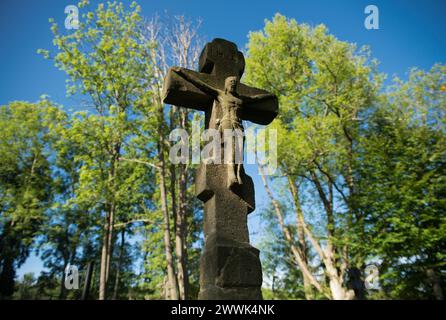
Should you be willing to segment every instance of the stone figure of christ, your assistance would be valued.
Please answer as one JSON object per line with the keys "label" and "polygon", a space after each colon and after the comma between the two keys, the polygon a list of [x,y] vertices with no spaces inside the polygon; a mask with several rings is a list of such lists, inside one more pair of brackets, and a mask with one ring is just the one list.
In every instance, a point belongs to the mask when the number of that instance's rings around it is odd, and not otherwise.
{"label": "stone figure of christ", "polygon": [[226,140],[225,135],[231,137],[232,143],[231,147],[228,166],[227,183],[228,189],[242,184],[243,166],[244,129],[241,115],[244,104],[263,99],[275,97],[273,94],[269,93],[260,94],[252,96],[245,96],[241,97],[237,92],[239,81],[238,77],[234,76],[229,76],[225,79],[223,91],[208,84],[193,74],[184,72],[178,66],[171,69],[180,76],[191,83],[204,92],[212,96],[214,100],[214,104],[217,103],[221,106],[222,115],[220,119],[216,119],[216,124],[221,136],[222,144]]}

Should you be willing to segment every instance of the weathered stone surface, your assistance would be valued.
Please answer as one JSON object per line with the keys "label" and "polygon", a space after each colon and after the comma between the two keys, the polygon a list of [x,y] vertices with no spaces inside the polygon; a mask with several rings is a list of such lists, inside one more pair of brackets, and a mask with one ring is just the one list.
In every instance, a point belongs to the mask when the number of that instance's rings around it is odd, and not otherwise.
{"label": "weathered stone surface", "polygon": [[[199,72],[181,68],[182,72],[198,78],[212,87],[222,89],[224,88],[225,80],[228,76],[238,76],[240,79],[244,71],[245,63],[242,52],[238,51],[235,44],[223,39],[215,39],[206,45],[200,56],[199,68]],[[217,128],[215,121],[210,122],[212,113],[214,119],[221,115],[216,109],[214,103],[215,99],[213,96],[199,88],[191,82],[187,81],[171,68],[168,72],[164,81],[163,92],[163,101],[169,104],[181,106],[198,110],[206,111],[206,128]],[[276,97],[272,95],[266,98],[254,100],[250,98],[260,95],[269,94],[264,90],[248,86],[239,82],[237,89],[237,93],[245,102],[241,114],[241,119],[264,125],[269,124],[278,115],[278,102]]]}
{"label": "weathered stone surface", "polygon": [[239,288],[241,287],[233,288],[223,288],[215,286],[207,286],[209,287],[200,288],[198,299],[201,300],[262,300],[262,295],[260,287],[255,287]]}
{"label": "weathered stone surface", "polygon": [[262,273],[258,250],[247,243],[249,242],[241,242],[223,238],[219,233],[214,233],[208,236],[203,254],[201,258],[200,271],[200,299],[262,299],[261,291],[262,277]]}
{"label": "weathered stone surface", "polygon": [[[208,201],[215,193],[223,193],[224,190],[216,191],[220,189],[226,188],[226,184],[222,183],[222,179],[226,174],[227,169],[225,164],[201,164],[197,170],[195,181],[195,193],[198,199],[204,202]],[[236,187],[232,189],[233,193],[246,203],[248,210],[247,214],[255,210],[255,202],[254,185],[251,177],[243,173],[241,186]],[[225,201],[224,197],[221,201]]]}
{"label": "weathered stone surface", "polygon": [[[262,273],[258,250],[250,245],[247,223],[247,215],[255,209],[254,186],[251,177],[245,174],[242,164],[234,162],[236,151],[232,151],[232,161],[221,164],[203,164],[198,168],[196,179],[196,195],[204,204],[204,226],[205,246],[200,263],[200,288],[199,299],[262,299],[261,289]],[[199,72],[176,67],[170,69],[165,79],[163,91],[164,102],[176,105],[205,111],[205,128],[218,129],[221,133],[228,129],[243,131],[242,119],[261,124],[269,124],[278,114],[278,102],[275,96],[261,89],[250,87],[239,82],[245,67],[245,59],[234,43],[221,39],[215,39],[204,47],[199,60]]]}
{"label": "weathered stone surface", "polygon": [[259,251],[253,247],[248,248],[231,246],[229,247],[217,245],[216,249],[218,265],[218,273],[215,285],[222,287],[254,287],[261,286],[262,280],[261,266],[259,262]]}
{"label": "weathered stone surface", "polygon": [[203,73],[210,73],[221,79],[225,79],[226,77],[235,75],[241,78],[244,72],[245,66],[245,60],[243,54],[238,50],[236,45],[233,43],[224,39],[216,38],[211,42],[206,44],[199,58],[199,71]]}
{"label": "weathered stone surface", "polygon": [[205,275],[200,280],[200,285],[204,286],[209,285],[214,285],[222,287],[249,287],[262,285],[262,277],[261,268],[259,260],[259,251],[247,242],[236,241],[224,238],[220,234],[215,233],[207,237],[202,260],[202,267]]}

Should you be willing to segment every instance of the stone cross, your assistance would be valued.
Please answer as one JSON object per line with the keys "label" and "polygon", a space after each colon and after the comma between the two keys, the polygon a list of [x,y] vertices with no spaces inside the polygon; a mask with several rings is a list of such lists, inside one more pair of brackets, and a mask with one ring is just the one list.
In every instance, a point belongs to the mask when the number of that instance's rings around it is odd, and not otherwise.
{"label": "stone cross", "polygon": [[[247,215],[255,209],[253,179],[244,173],[243,165],[231,162],[221,164],[201,163],[196,175],[196,195],[204,204],[204,228],[205,246],[200,262],[200,286],[199,299],[223,300],[234,299],[262,299],[261,289],[262,273],[258,250],[250,245],[247,223]],[[221,39],[215,39],[206,45],[199,58],[199,72],[177,67],[170,68],[164,81],[163,94],[164,103],[205,111],[205,129],[217,129],[221,132],[229,130],[243,130],[242,119],[264,125],[269,124],[278,114],[278,101],[274,95],[263,90],[242,84],[239,80],[244,72],[245,62],[243,55],[234,43]]]}

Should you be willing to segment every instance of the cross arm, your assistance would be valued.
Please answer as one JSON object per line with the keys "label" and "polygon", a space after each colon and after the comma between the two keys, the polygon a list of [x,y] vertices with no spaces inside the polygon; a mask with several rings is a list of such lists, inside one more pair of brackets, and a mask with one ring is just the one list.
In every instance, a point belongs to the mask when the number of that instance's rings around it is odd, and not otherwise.
{"label": "cross arm", "polygon": [[202,91],[214,96],[218,96],[218,90],[208,83],[207,83],[200,78],[199,74],[190,70],[178,67],[172,67],[172,72],[175,72],[186,80],[190,82]]}
{"label": "cross arm", "polygon": [[193,74],[193,78],[199,78],[201,82],[207,83],[211,86],[215,86],[215,79],[210,75],[196,72],[191,70],[180,68],[170,68],[167,73],[164,81],[163,90],[163,102],[169,104],[190,108],[203,111],[207,110],[212,104],[214,100],[214,96],[210,94],[201,87],[197,87],[196,83],[190,81],[185,77],[179,74],[176,70],[181,69],[182,73],[188,75]]}
{"label": "cross arm", "polygon": [[239,87],[240,91],[240,98],[244,101],[242,114],[242,118],[245,120],[264,125],[271,123],[278,114],[278,109],[279,109],[277,96],[273,94],[261,89],[251,87],[241,83]]}

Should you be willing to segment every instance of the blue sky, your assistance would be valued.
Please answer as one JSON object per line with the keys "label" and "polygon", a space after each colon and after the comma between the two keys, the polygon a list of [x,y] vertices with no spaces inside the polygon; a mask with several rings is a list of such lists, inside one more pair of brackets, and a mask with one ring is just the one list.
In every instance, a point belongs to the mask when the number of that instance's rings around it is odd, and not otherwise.
{"label": "blue sky", "polygon": [[[140,0],[143,15],[149,17],[157,13],[162,14],[166,12],[173,15],[183,14],[191,18],[199,18],[203,20],[201,33],[207,41],[218,36],[236,42],[240,48],[245,48],[248,32],[262,29],[266,18],[271,19],[277,12],[313,26],[323,22],[335,36],[342,40],[370,46],[374,57],[380,61],[380,71],[405,78],[407,70],[414,66],[427,70],[436,62],[446,62],[446,1],[442,0],[386,0],[373,1],[369,0],[309,0],[239,1],[229,0],[214,1],[182,0]],[[69,4],[77,4],[72,0],[1,0],[0,5],[0,105],[16,100],[36,101],[43,94],[47,94],[55,101],[64,105],[68,109],[80,110],[79,103],[74,99],[65,97],[65,75],[54,67],[52,62],[45,60],[35,52],[39,48],[52,49],[52,37],[49,27],[48,18],[52,17],[62,26],[65,19],[64,7]],[[369,3],[379,7],[380,30],[368,30],[364,28],[365,8]],[[248,173],[253,176],[256,186],[258,208],[261,207],[265,194],[259,178],[255,176],[255,168],[248,168]],[[33,256],[20,270],[19,274],[31,271],[38,272],[41,268],[41,262]],[[254,215],[250,222],[253,230],[258,229],[259,222]]]}
{"label": "blue sky", "polygon": [[[408,68],[412,66],[428,68],[435,62],[444,62],[446,54],[446,0],[412,0],[408,1],[400,0],[375,1],[369,0],[305,0],[244,1],[224,0],[220,1],[176,0],[140,0],[143,14],[148,17],[156,13],[183,14],[192,18],[203,18],[201,31],[204,37],[208,39],[219,37],[234,41],[241,47],[245,46],[249,31],[262,29],[265,17],[269,19],[277,12],[312,25],[323,23],[327,25],[330,31],[340,39],[362,45],[366,44],[371,46],[373,54],[381,63],[380,70],[391,75],[395,73],[403,77]],[[69,107],[76,108],[75,102],[65,98],[64,74],[53,67],[52,62],[45,60],[35,52],[39,48],[52,48],[48,18],[53,17],[62,26],[65,18],[64,9],[67,4],[76,4],[76,0],[1,0],[0,5],[0,71],[0,105],[19,99],[34,101],[43,93],[49,94],[52,99]],[[376,4],[380,12],[380,30],[365,30],[363,23],[365,18],[364,9],[369,4]]]}

